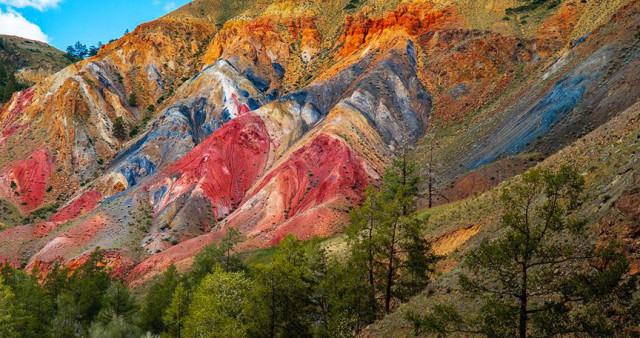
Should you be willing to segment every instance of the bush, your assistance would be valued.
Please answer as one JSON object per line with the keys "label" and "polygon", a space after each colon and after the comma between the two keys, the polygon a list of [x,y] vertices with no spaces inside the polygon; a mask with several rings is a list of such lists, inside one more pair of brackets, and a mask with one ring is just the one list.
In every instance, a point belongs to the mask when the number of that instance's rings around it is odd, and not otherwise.
{"label": "bush", "polygon": [[133,138],[138,135],[139,131],[139,127],[137,125],[133,125],[130,130],[129,134],[129,138]]}
{"label": "bush", "polygon": [[120,140],[122,140],[126,139],[127,134],[124,121],[125,120],[121,117],[117,117],[113,125],[113,136]]}
{"label": "bush", "polygon": [[134,91],[129,97],[128,102],[129,106],[136,107],[138,106],[137,97],[137,95]]}

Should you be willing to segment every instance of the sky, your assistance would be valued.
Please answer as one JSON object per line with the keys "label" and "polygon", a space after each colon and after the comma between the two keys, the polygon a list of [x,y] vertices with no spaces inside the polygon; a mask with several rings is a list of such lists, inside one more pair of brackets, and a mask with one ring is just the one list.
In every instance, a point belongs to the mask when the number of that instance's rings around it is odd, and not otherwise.
{"label": "sky", "polygon": [[0,0],[0,34],[13,35],[35,40],[46,42],[62,50],[79,40],[86,45],[94,45],[99,42],[107,43],[109,40],[118,38],[123,35],[126,30],[132,30],[139,24],[156,19],[165,14],[191,1],[189,0]]}

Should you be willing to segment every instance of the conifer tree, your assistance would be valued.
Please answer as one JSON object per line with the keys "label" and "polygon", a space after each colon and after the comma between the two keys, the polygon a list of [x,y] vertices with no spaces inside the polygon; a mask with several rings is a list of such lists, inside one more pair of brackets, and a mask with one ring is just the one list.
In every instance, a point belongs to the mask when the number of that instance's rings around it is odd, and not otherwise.
{"label": "conifer tree", "polygon": [[155,334],[159,334],[163,332],[167,329],[162,319],[166,310],[171,304],[173,294],[179,282],[179,276],[177,270],[173,264],[164,273],[160,281],[156,283],[151,287],[144,300],[140,315],[140,324],[142,328]]}
{"label": "conifer tree", "polygon": [[60,295],[67,289],[68,286],[69,272],[67,267],[62,268],[58,262],[56,262],[53,267],[50,273],[46,276],[44,284],[44,288],[47,293],[53,301],[53,307],[54,317],[57,313],[58,309],[58,304],[57,300]]}
{"label": "conifer tree", "polygon": [[121,318],[126,321],[130,321],[137,309],[136,305],[127,286],[118,281],[111,284],[104,294],[102,304],[102,309],[98,315],[97,319],[103,323],[108,323],[115,318]]}
{"label": "conifer tree", "polygon": [[493,337],[505,337],[550,336],[570,334],[601,335],[605,336],[620,332],[638,317],[638,303],[632,301],[637,285],[635,278],[626,278],[629,268],[627,261],[615,244],[595,249],[585,237],[585,221],[575,217],[573,213],[581,203],[584,179],[568,165],[555,172],[547,169],[534,169],[523,175],[522,182],[506,188],[502,196],[505,211],[499,229],[505,233],[498,239],[483,243],[465,259],[466,273],[460,274],[460,286],[471,297],[482,300],[482,305],[476,315],[464,316],[451,306],[441,305],[434,308],[431,314],[422,318],[411,316],[415,325],[420,331],[446,335],[456,332],[475,333]]}
{"label": "conifer tree", "polygon": [[240,231],[235,228],[229,227],[220,244],[220,248],[224,255],[224,258],[222,264],[224,268],[225,272],[236,271],[240,270],[241,266],[241,262],[240,261],[235,254],[235,249],[238,244],[243,240],[243,236]]}
{"label": "conifer tree", "polygon": [[312,331],[309,313],[310,297],[310,289],[305,281],[308,270],[302,243],[292,235],[288,235],[280,244],[276,251],[274,262],[268,265],[259,265],[254,268],[254,272],[256,285],[252,291],[250,305],[250,334],[255,336],[276,337],[303,337],[310,336]]}
{"label": "conifer tree", "polygon": [[45,292],[38,282],[40,275],[37,269],[33,270],[32,274],[28,274],[23,270],[16,270],[5,264],[2,270],[2,276],[14,295],[11,314],[12,314],[15,332],[21,336],[47,336],[50,332],[50,321],[53,310],[52,300]]}
{"label": "conifer tree", "polygon": [[167,328],[167,334],[171,337],[175,337],[179,338],[183,336],[184,325],[188,312],[189,297],[187,291],[183,285],[179,284],[176,288],[172,296],[170,305],[165,312],[162,320]]}
{"label": "conifer tree", "polygon": [[366,268],[370,287],[368,295],[373,312],[377,312],[377,307],[381,306],[386,313],[390,312],[396,302],[405,300],[423,289],[429,281],[428,275],[433,269],[437,260],[423,234],[425,221],[415,216],[416,202],[420,180],[415,163],[411,162],[408,157],[408,152],[405,148],[398,157],[394,158],[392,165],[386,172],[379,191],[368,188],[363,206],[354,210],[351,215],[352,222],[347,231],[351,254],[354,259],[360,260]]}

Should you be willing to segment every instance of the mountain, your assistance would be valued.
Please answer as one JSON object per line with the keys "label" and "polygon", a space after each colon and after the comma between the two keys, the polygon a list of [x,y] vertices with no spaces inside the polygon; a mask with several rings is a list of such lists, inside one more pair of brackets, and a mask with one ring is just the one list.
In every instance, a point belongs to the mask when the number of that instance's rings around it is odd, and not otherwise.
{"label": "mountain", "polygon": [[[640,243],[638,239],[638,226],[640,219],[640,168],[638,154],[640,150],[640,104],[636,103],[592,132],[541,162],[537,167],[556,169],[571,162],[586,179],[585,194],[588,198],[577,215],[587,221],[597,244],[602,245],[614,240],[625,246],[630,265],[630,274],[637,275],[640,271]],[[503,205],[500,201],[501,190],[495,189],[485,194],[422,212],[430,217],[429,231],[436,253],[447,256],[440,264],[440,274],[429,288],[402,306],[397,311],[371,326],[361,335],[365,337],[411,336],[414,326],[405,318],[408,312],[427,314],[434,305],[445,303],[466,306],[474,303],[466,300],[457,283],[457,276],[460,271],[459,264],[471,251],[477,249],[482,243],[494,238],[500,222],[499,217],[503,211]],[[518,182],[518,177],[506,181],[505,185]],[[472,313],[473,305],[465,310]]]}
{"label": "mountain", "polygon": [[[65,57],[65,53],[45,43],[21,38],[13,36],[0,35],[0,67],[2,70],[0,73],[0,82],[5,88],[9,74],[13,74],[18,84],[32,85],[44,78],[58,71],[72,63]],[[12,93],[6,93],[7,99],[2,101],[8,101]]]}
{"label": "mountain", "polygon": [[[435,192],[430,199],[447,215],[469,197],[482,194],[532,166],[557,161],[559,154],[584,141],[586,150],[601,144],[596,134],[628,117],[640,95],[640,33],[640,1],[579,0],[526,2],[514,0],[423,0],[419,1],[337,0],[324,1],[278,0],[251,1],[197,0],[103,47],[96,56],[67,67],[16,95],[0,111],[0,201],[4,231],[0,232],[0,258],[16,267],[49,269],[58,261],[73,267],[83,262],[96,247],[104,248],[114,269],[136,287],[173,264],[187,270],[195,253],[220,239],[228,227],[238,228],[247,238],[240,248],[250,250],[274,246],[288,233],[302,238],[339,236],[349,220],[349,210],[362,201],[365,187],[378,184],[393,155],[408,145],[425,174],[435,176]],[[460,233],[471,239],[486,233],[486,222],[459,218]],[[630,190],[630,209],[635,208],[637,181],[624,179],[620,191]],[[424,186],[424,207],[429,203],[428,186]],[[637,152],[630,152],[626,161],[637,161]],[[439,226],[433,236],[447,229]]]}

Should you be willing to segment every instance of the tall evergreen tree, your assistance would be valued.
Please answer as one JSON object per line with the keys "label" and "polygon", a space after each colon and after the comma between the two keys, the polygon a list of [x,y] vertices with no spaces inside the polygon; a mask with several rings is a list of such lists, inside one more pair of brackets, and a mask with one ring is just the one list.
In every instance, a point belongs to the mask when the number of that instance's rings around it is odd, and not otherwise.
{"label": "tall evergreen tree", "polygon": [[180,283],[176,288],[172,296],[170,305],[165,312],[162,320],[167,328],[167,333],[169,337],[174,337],[178,338],[183,337],[183,333],[185,325],[185,321],[188,313],[189,296],[185,287]]}
{"label": "tall evergreen tree", "polygon": [[52,321],[53,332],[53,336],[58,337],[76,337],[77,334],[83,330],[80,320],[81,318],[79,309],[76,305],[74,295],[70,292],[64,292],[57,297],[56,302],[57,311]]}
{"label": "tall evergreen tree", "polygon": [[305,274],[308,270],[303,245],[299,240],[292,235],[288,235],[280,244],[276,251],[274,262],[268,265],[259,265],[254,268],[256,286],[252,291],[249,311],[250,321],[250,335],[261,337],[303,337],[310,336],[312,331],[311,317],[309,313],[310,299],[310,290],[305,282]]}
{"label": "tall evergreen tree", "polygon": [[433,253],[429,244],[424,238],[423,232],[425,221],[414,216],[418,191],[419,178],[416,165],[409,160],[407,150],[403,150],[400,155],[393,160],[392,167],[387,170],[379,191],[368,188],[363,206],[354,210],[351,215],[352,221],[347,230],[352,258],[359,259],[366,268],[371,291],[368,294],[375,313],[379,302],[386,313],[390,312],[395,303],[406,299],[423,289],[429,281],[428,274],[433,271],[437,258]]}
{"label": "tall evergreen tree", "polygon": [[195,288],[206,275],[212,273],[218,267],[219,267],[224,260],[225,254],[223,250],[216,244],[211,244],[199,252],[194,258],[193,267],[191,272],[189,275],[189,283]]}
{"label": "tall evergreen tree", "polygon": [[354,333],[359,334],[362,329],[376,319],[375,305],[376,299],[370,296],[371,289],[367,276],[368,270],[362,265],[360,260],[350,258],[346,262],[334,257],[327,263],[327,275],[320,285],[325,289],[328,304],[327,313],[327,323],[325,329],[320,328],[318,336],[341,337],[350,337]]}
{"label": "tall evergreen tree", "polygon": [[469,255],[464,264],[468,273],[460,275],[460,284],[463,290],[475,299],[481,299],[483,304],[477,314],[468,318],[458,313],[454,307],[441,305],[435,308],[431,315],[413,320],[422,330],[443,335],[455,332],[473,332],[495,337],[550,336],[567,334],[610,335],[633,322],[638,314],[636,304],[631,301],[637,286],[635,278],[626,279],[629,269],[627,261],[615,245],[594,250],[584,235],[586,222],[573,216],[572,212],[580,205],[584,181],[578,173],[567,165],[557,171],[534,169],[523,175],[522,182],[506,188],[502,196],[504,207],[501,229],[505,234],[498,239],[484,243]]}
{"label": "tall evergreen tree", "polygon": [[78,318],[84,328],[88,328],[102,308],[102,304],[103,297],[111,282],[104,258],[104,253],[98,249],[91,253],[87,260],[73,273],[69,280],[69,288],[67,292],[71,293],[73,297],[73,301],[78,313]]}
{"label": "tall evergreen tree", "polygon": [[2,268],[2,276],[6,283],[11,289],[14,296],[14,301],[12,305],[12,316],[16,333],[22,336],[47,336],[50,332],[50,321],[53,311],[52,299],[48,296],[38,282],[39,274],[36,268],[31,275],[22,270],[16,270],[6,265]]}
{"label": "tall evergreen tree", "polygon": [[97,317],[98,321],[105,323],[109,322],[115,318],[121,318],[126,321],[130,321],[135,313],[137,309],[136,305],[127,286],[118,281],[111,284],[104,294],[102,302],[102,308]]}
{"label": "tall evergreen tree", "polygon": [[57,313],[58,309],[58,305],[57,298],[68,288],[69,271],[67,267],[62,268],[58,262],[55,262],[53,267],[50,273],[46,276],[45,281],[43,285],[45,290],[50,297],[53,301],[53,307],[54,317]]}
{"label": "tall evergreen tree", "polygon": [[179,282],[179,276],[177,270],[173,264],[164,273],[160,281],[152,285],[145,297],[140,316],[140,324],[142,328],[154,334],[159,334],[165,331],[167,328],[163,321],[163,316],[166,310],[171,304],[173,294]]}
{"label": "tall evergreen tree", "polygon": [[238,271],[241,267],[241,262],[235,254],[235,249],[238,244],[243,240],[243,237],[239,230],[235,228],[229,227],[220,244],[220,248],[224,255],[223,267],[226,272],[234,271]]}
{"label": "tall evergreen tree", "polygon": [[362,206],[352,210],[350,216],[351,222],[346,231],[350,248],[350,253],[352,260],[358,262],[356,265],[361,265],[365,271],[369,289],[364,295],[369,298],[367,302],[371,307],[371,313],[378,313],[378,303],[376,297],[377,282],[376,273],[380,269],[380,264],[377,257],[378,245],[379,240],[377,234],[381,224],[382,212],[381,207],[383,203],[379,193],[370,185],[365,191],[366,198]]}

